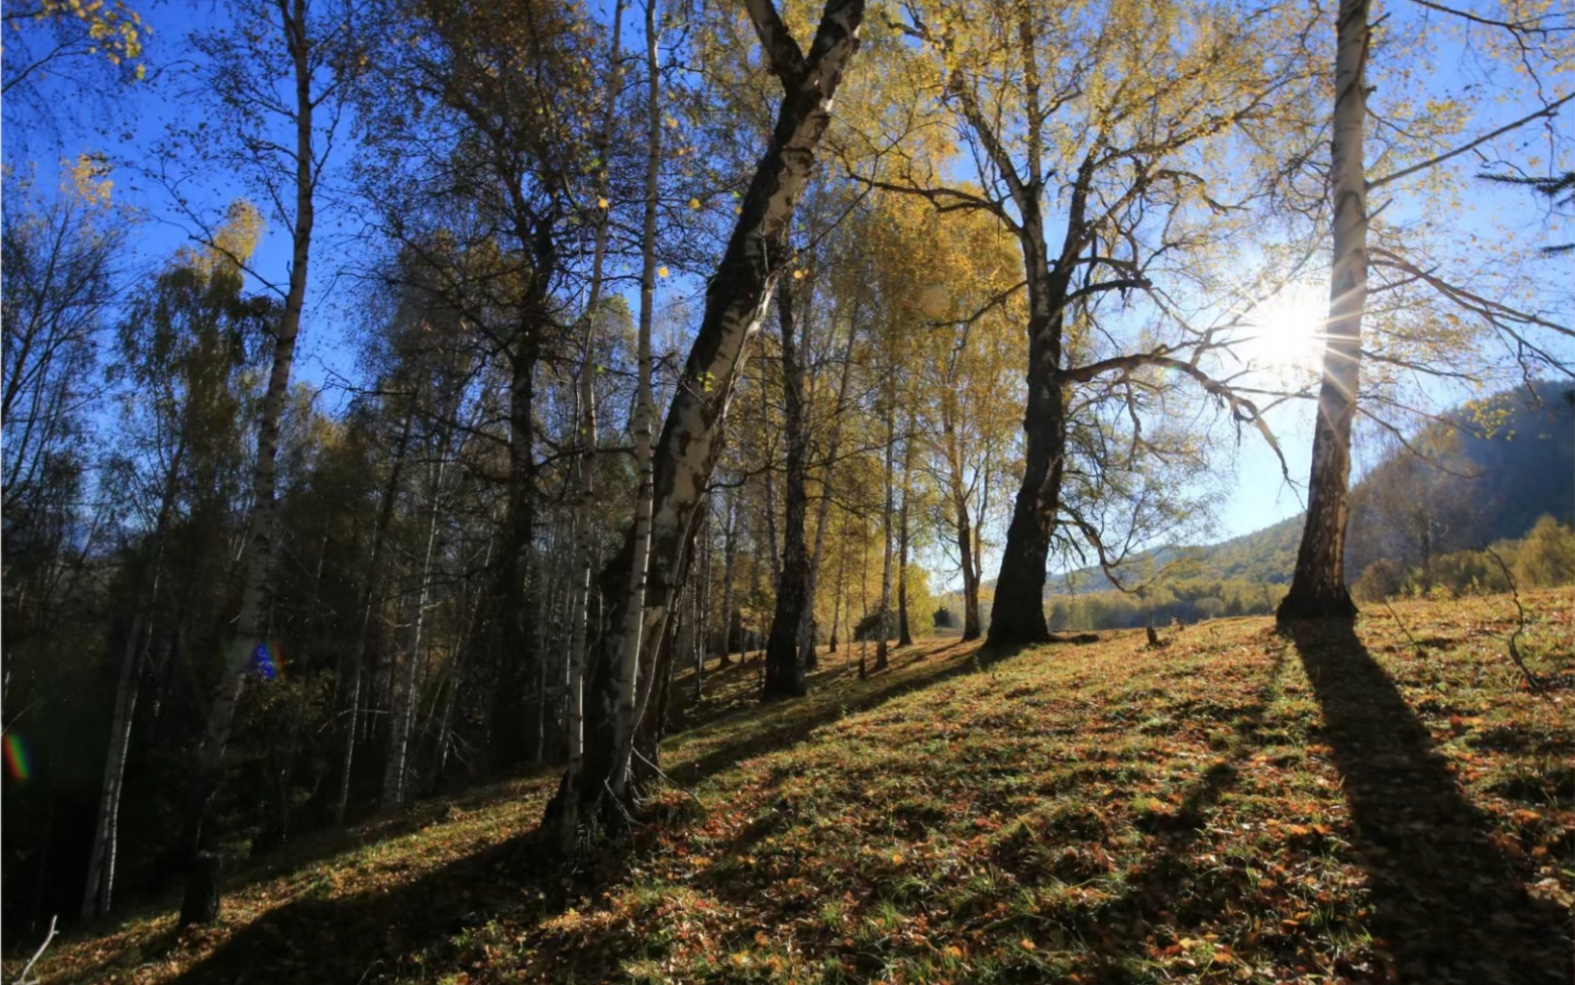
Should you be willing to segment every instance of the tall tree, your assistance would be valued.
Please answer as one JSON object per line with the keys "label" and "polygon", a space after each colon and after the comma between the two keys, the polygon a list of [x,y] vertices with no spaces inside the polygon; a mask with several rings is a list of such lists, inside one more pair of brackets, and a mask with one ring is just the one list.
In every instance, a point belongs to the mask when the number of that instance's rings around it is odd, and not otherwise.
{"label": "tall tree", "polygon": [[[830,106],[857,43],[857,31],[863,17],[863,0],[833,0],[826,7],[808,53],[801,49],[769,0],[753,0],[746,6],[771,66],[785,89],[771,141],[739,205],[731,238],[707,290],[704,314],[653,453],[653,503],[649,559],[640,650],[652,681],[661,677],[658,658],[669,608],[686,574],[691,533],[715,464],[731,394],[749,342],[769,306],[783,257],[788,223],[814,161],[815,151],[830,121]],[[588,722],[587,734],[612,738],[617,712],[616,665],[607,665],[626,651],[629,626],[627,579],[634,537],[631,530],[625,552],[611,565],[609,631],[601,649],[598,722]],[[588,749],[581,785],[582,803],[600,797],[602,818],[618,824],[622,810],[599,794],[631,767],[619,745],[601,739]],[[639,750],[645,759],[655,761],[655,746]]]}
{"label": "tall tree", "polygon": [[[1568,47],[1527,42],[1527,37],[1569,35],[1568,23],[1551,35],[1541,18],[1494,17],[1422,3],[1466,23],[1479,23],[1503,34],[1512,59],[1535,81],[1538,109],[1482,135],[1451,142],[1439,153],[1436,141],[1419,153],[1421,160],[1394,166],[1388,173],[1369,180],[1365,162],[1370,91],[1366,80],[1373,47],[1369,5],[1363,0],[1342,0],[1337,13],[1329,204],[1332,215],[1332,270],[1306,516],[1291,588],[1276,611],[1279,622],[1311,618],[1353,619],[1357,611],[1348,591],[1345,564],[1353,425],[1359,410],[1364,359],[1376,358],[1364,349],[1363,328],[1374,256],[1369,247],[1368,192],[1428,171],[1534,121],[1550,118],[1575,95],[1545,96],[1538,70],[1572,54]],[[1404,245],[1380,247],[1375,264],[1401,283],[1381,283],[1381,289],[1422,284],[1518,349],[1522,364],[1566,368],[1563,361],[1527,337],[1529,330],[1545,330],[1575,338],[1575,329],[1457,285],[1434,264],[1423,262]],[[1394,354],[1376,356],[1382,362],[1441,375],[1460,375],[1456,369],[1438,366],[1437,351],[1430,360],[1407,360]],[[1458,315],[1440,312],[1438,320],[1459,324]]]}
{"label": "tall tree", "polygon": [[[344,25],[324,20],[325,10],[313,10],[310,0],[277,0],[270,29],[279,32],[270,45],[259,32],[215,33],[204,41],[215,68],[211,79],[222,109],[236,117],[240,139],[250,148],[274,147],[280,159],[273,164],[294,179],[284,185],[291,192],[280,200],[291,241],[289,274],[258,425],[244,585],[234,636],[228,647],[220,680],[213,692],[196,769],[196,791],[190,813],[188,843],[193,854],[181,916],[182,923],[206,923],[218,916],[217,857],[198,850],[212,841],[212,804],[223,778],[225,752],[245,678],[254,666],[254,651],[266,646],[265,595],[273,551],[276,463],[280,427],[307,291],[317,192],[325,151],[318,144],[317,111],[339,88],[346,65],[342,48],[331,41]],[[259,107],[269,107],[293,129],[293,142],[285,148],[271,143],[260,134]],[[288,103],[274,98],[274,86],[282,85],[291,93]],[[271,187],[280,171],[263,176]]]}

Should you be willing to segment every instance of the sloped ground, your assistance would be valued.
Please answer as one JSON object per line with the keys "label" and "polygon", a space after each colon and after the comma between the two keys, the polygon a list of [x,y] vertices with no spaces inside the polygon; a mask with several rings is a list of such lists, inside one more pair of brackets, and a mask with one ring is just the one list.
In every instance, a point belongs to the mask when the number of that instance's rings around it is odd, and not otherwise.
{"label": "sloped ground", "polygon": [[683,789],[662,794],[628,852],[584,858],[573,871],[551,865],[532,830],[555,777],[531,777],[425,805],[357,834],[366,844],[308,841],[228,899],[222,925],[176,936],[169,911],[135,917],[113,932],[59,942],[44,962],[47,980],[128,982],[1069,981],[1564,983],[1572,977],[1571,910],[1575,895],[1575,629],[1568,590],[1528,597],[1533,620],[1519,648],[1553,688],[1534,696],[1505,654],[1516,611],[1509,597],[1400,605],[1367,613],[1353,632],[1325,628],[1280,637],[1265,619],[1224,620],[1175,631],[1164,649],[1148,650],[1140,633],[1113,634],[1097,645],[1044,647],[975,669],[973,647],[936,640],[899,653],[893,668],[861,683],[836,654],[801,702],[754,707],[755,667],[711,674],[712,697],[681,714],[695,726],[664,748],[664,766]]}

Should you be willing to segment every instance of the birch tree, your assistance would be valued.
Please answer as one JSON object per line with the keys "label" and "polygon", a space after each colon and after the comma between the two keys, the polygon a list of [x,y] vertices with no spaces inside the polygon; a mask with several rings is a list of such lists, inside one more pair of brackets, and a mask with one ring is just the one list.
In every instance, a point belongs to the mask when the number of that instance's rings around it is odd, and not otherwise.
{"label": "birch tree", "polygon": [[[808,53],[800,47],[769,0],[752,0],[747,8],[766,55],[784,90],[772,139],[740,203],[733,233],[707,290],[704,314],[653,451],[652,520],[642,621],[630,622],[627,575],[615,575],[609,624],[615,628],[602,643],[602,661],[617,661],[631,644],[624,637],[631,625],[640,626],[642,662],[651,668],[646,680],[658,679],[657,650],[665,634],[667,613],[685,576],[695,519],[715,464],[730,397],[749,342],[768,309],[785,251],[786,228],[814,161],[815,151],[830,121],[830,105],[855,47],[863,12],[862,0],[835,0],[826,6]],[[621,744],[602,741],[588,748],[581,786],[582,802],[599,795],[630,769]],[[611,737],[618,712],[617,663],[602,666],[595,722],[587,721],[587,734]],[[634,536],[631,530],[628,548],[613,564],[615,570],[630,571]],[[604,797],[600,816],[611,823],[621,823],[620,810]],[[644,758],[654,761],[655,747],[639,750]],[[639,723],[624,724],[631,734]]]}
{"label": "birch tree", "polygon": [[[1431,320],[1459,326],[1462,313],[1484,331],[1500,336],[1523,367],[1566,367],[1533,332],[1572,338],[1575,329],[1553,317],[1501,301],[1509,292],[1463,286],[1442,263],[1423,260],[1426,248],[1392,235],[1375,253],[1369,248],[1369,192],[1393,186],[1436,169],[1533,122],[1551,119],[1575,94],[1545,91],[1539,76],[1575,53],[1566,39],[1572,28],[1568,15],[1522,15],[1517,7],[1481,12],[1420,4],[1423,9],[1487,28],[1497,36],[1498,56],[1518,63],[1535,84],[1535,108],[1528,114],[1477,134],[1462,133],[1457,112],[1451,128],[1428,134],[1431,139],[1420,147],[1401,147],[1385,173],[1368,178],[1368,118],[1376,118],[1403,135],[1408,131],[1369,106],[1368,74],[1374,49],[1370,8],[1366,0],[1342,0],[1337,13],[1329,200],[1331,214],[1332,266],[1305,522],[1291,587],[1276,613],[1281,623],[1308,618],[1353,619],[1357,611],[1348,590],[1345,563],[1354,423],[1361,408],[1364,362],[1443,376],[1481,380],[1472,370],[1461,371],[1450,357],[1469,350],[1469,335],[1440,342],[1437,331],[1419,333],[1433,349],[1419,358],[1400,351],[1382,352],[1364,332],[1371,267],[1385,275],[1378,288],[1391,294],[1418,285],[1435,296],[1429,299],[1407,298]],[[1506,249],[1494,264],[1513,269],[1516,261]],[[1392,430],[1381,415],[1370,415]]]}
{"label": "birch tree", "polygon": [[[278,0],[270,13],[274,41],[266,42],[260,32],[210,35],[204,43],[214,61],[213,92],[239,126],[240,139],[249,151],[262,152],[278,170],[263,175],[264,184],[288,192],[275,199],[291,239],[289,274],[258,426],[244,586],[234,634],[225,654],[221,676],[213,692],[196,767],[196,791],[190,813],[188,843],[193,854],[181,923],[206,923],[217,917],[216,863],[209,855],[198,864],[197,851],[210,842],[213,801],[223,778],[224,758],[237,703],[259,647],[265,647],[264,602],[273,550],[275,477],[280,425],[306,299],[315,217],[315,201],[327,144],[319,142],[324,124],[316,118],[321,107],[335,99],[346,67],[341,42],[348,23],[329,19],[325,10],[312,8],[310,0]],[[290,127],[291,141],[284,145],[274,143],[261,128],[280,124]],[[273,93],[281,83],[292,96],[283,103]],[[331,133],[338,117],[331,115],[326,126]]]}

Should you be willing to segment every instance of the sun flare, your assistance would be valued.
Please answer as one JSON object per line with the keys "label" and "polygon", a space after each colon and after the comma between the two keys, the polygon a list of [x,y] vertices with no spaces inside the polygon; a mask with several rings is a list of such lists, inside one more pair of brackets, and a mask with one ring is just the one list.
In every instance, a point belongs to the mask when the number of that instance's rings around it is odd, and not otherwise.
{"label": "sun flare", "polygon": [[1246,319],[1246,330],[1241,339],[1240,354],[1251,368],[1284,374],[1318,370],[1321,364],[1328,307],[1328,289],[1326,285],[1306,282],[1296,282],[1285,286],[1250,312]]}

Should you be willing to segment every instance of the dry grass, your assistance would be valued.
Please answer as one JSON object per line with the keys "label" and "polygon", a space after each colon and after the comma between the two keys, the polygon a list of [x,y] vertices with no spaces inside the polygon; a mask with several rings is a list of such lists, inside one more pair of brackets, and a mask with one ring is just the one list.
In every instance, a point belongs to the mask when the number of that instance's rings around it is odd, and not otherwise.
{"label": "dry grass", "polygon": [[1555,687],[1533,696],[1504,652],[1516,611],[1508,597],[1403,604],[1368,612],[1353,631],[1313,630],[1278,636],[1266,619],[1223,620],[1183,629],[1154,651],[1139,632],[1108,634],[1098,645],[1043,647],[976,667],[973,646],[934,640],[899,653],[892,669],[860,682],[839,656],[825,661],[807,700],[757,707],[752,666],[711,673],[707,700],[677,712],[691,727],[664,746],[664,766],[697,795],[668,790],[650,804],[633,845],[561,868],[544,861],[532,831],[554,777],[530,777],[420,806],[358,833],[364,844],[307,841],[229,897],[219,926],[177,936],[168,909],[136,914],[115,930],[61,940],[43,962],[47,981],[483,982],[524,981],[1285,982],[1569,982],[1571,973],[1570,907],[1575,898],[1575,666],[1569,591],[1530,595],[1531,623],[1520,650]]}

